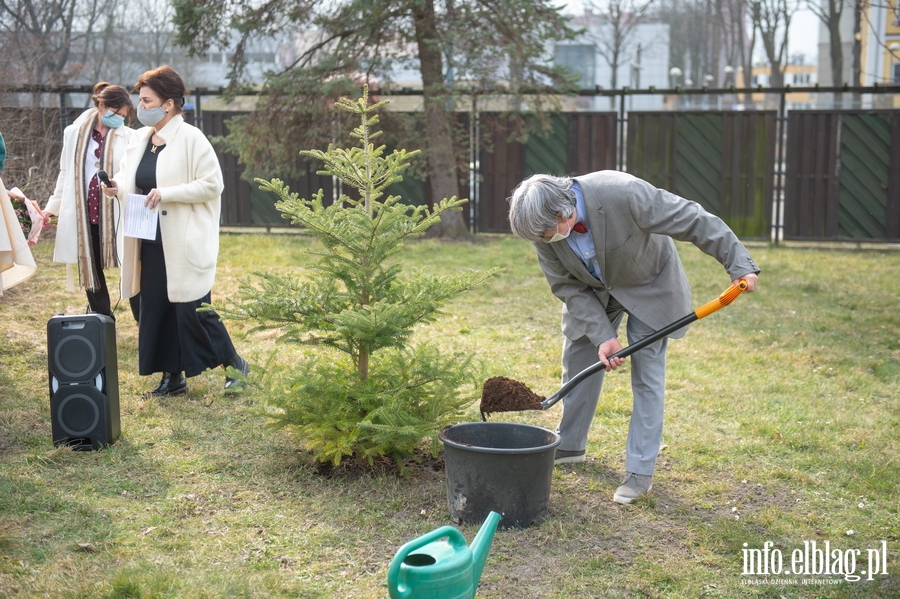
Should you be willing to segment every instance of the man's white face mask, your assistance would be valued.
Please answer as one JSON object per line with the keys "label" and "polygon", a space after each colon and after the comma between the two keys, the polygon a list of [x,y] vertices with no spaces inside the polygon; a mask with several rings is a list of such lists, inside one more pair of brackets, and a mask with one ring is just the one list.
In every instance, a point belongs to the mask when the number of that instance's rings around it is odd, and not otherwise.
{"label": "man's white face mask", "polygon": [[572,230],[570,226],[565,234],[559,233],[559,224],[558,222],[556,233],[552,237],[548,239],[544,238],[543,240],[547,243],[552,243],[560,241],[566,239],[570,234]]}

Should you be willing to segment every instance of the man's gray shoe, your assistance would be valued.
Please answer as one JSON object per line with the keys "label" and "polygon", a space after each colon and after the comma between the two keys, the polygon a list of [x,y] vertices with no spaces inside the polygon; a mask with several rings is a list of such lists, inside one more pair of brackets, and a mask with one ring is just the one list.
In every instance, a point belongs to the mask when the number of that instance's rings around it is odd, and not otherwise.
{"label": "man's gray shoe", "polygon": [[557,449],[555,452],[555,464],[576,463],[584,462],[586,458],[586,454],[585,450],[575,451],[569,451]]}
{"label": "man's gray shoe", "polygon": [[627,472],[625,478],[620,486],[616,490],[613,498],[615,502],[623,504],[629,504],[638,496],[648,492],[652,489],[652,475],[643,475]]}

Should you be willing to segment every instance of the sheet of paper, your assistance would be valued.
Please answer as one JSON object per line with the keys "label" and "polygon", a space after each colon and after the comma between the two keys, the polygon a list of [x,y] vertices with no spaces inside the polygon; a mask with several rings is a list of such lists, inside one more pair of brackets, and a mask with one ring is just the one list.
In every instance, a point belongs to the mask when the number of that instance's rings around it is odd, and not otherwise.
{"label": "sheet of paper", "polygon": [[145,206],[146,195],[134,194],[128,194],[126,201],[124,219],[124,235],[137,238],[152,240],[156,238],[158,218],[158,207],[151,209]]}

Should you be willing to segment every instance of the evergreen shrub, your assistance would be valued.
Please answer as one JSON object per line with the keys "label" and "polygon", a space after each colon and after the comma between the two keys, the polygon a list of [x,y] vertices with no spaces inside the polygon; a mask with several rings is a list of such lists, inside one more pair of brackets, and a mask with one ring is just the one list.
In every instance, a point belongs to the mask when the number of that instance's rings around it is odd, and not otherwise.
{"label": "evergreen shrub", "polygon": [[336,465],[346,458],[372,463],[381,456],[389,456],[401,463],[429,442],[432,454],[438,454],[438,430],[458,420],[480,393],[480,373],[471,356],[448,352],[431,343],[411,340],[415,327],[434,322],[446,302],[484,283],[497,270],[460,272],[446,277],[419,271],[404,274],[402,262],[403,240],[420,236],[448,210],[457,210],[467,200],[447,197],[430,207],[405,205],[398,196],[384,194],[390,184],[400,181],[413,153],[398,149],[385,156],[385,147],[372,143],[382,132],[372,130],[379,121],[377,112],[387,101],[370,105],[366,88],[360,100],[339,99],[335,106],[359,119],[360,125],[351,132],[360,145],[347,149],[333,147],[301,153],[325,163],[320,174],[333,175],[358,193],[358,199],[343,195],[327,206],[321,189],[312,199],[302,199],[279,179],[257,180],[261,188],[278,196],[276,207],[287,218],[321,240],[324,250],[317,254],[312,274],[306,277],[257,272],[255,282],[242,281],[237,301],[218,311],[224,316],[254,321],[254,329],[279,329],[283,342],[315,346],[319,350],[299,363],[281,367],[280,374],[264,378],[266,412],[276,427],[293,427],[317,461]]}

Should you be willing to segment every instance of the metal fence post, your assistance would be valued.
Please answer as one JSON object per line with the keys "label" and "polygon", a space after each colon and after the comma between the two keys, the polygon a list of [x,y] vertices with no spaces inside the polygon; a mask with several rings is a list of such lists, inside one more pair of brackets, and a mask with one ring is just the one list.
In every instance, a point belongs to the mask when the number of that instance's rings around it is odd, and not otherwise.
{"label": "metal fence post", "polygon": [[64,131],[67,125],[67,109],[66,104],[67,92],[64,88],[59,91],[59,113],[60,135],[60,139],[62,139],[64,135]]}
{"label": "metal fence post", "polygon": [[468,173],[469,201],[470,208],[469,213],[469,230],[474,234],[478,234],[478,215],[480,207],[478,190],[481,168],[478,153],[480,142],[478,134],[478,107],[476,94],[472,94],[468,125],[468,149],[469,169]]}
{"label": "metal fence post", "polygon": [[196,123],[197,127],[205,134],[203,123],[202,113],[201,108],[201,97],[202,93],[198,88],[194,93],[196,101],[195,111],[195,115]]}
{"label": "metal fence post", "polygon": [[626,142],[625,135],[625,100],[628,89],[627,87],[623,87],[620,91],[620,100],[618,122],[618,147],[617,170],[624,171],[625,167],[625,146]]}
{"label": "metal fence post", "polygon": [[784,162],[786,158],[785,146],[786,142],[786,90],[781,90],[780,95],[776,129],[777,133],[776,141],[775,192],[774,212],[772,222],[772,226],[774,230],[774,245],[777,247],[784,230],[783,214],[784,210],[784,197],[786,169]]}

